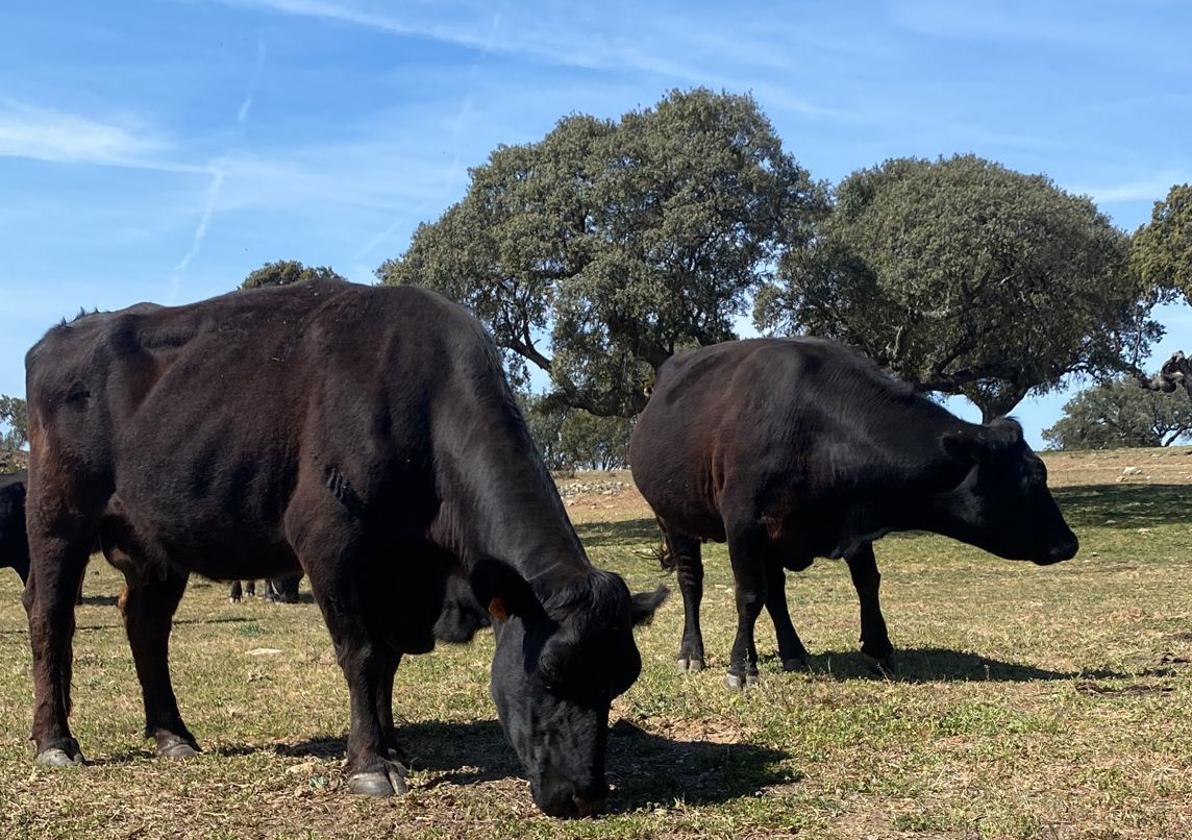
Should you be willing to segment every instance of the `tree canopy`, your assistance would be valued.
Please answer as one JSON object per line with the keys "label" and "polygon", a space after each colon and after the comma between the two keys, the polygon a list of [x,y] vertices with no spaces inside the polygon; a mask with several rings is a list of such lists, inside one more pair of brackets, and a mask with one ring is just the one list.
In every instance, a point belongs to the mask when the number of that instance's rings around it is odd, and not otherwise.
{"label": "tree canopy", "polygon": [[1052,447],[1063,449],[1105,449],[1109,448],[1166,446],[1192,435],[1192,402],[1181,393],[1167,393],[1140,389],[1134,381],[1118,380],[1082,391],[1065,404],[1063,417],[1052,427],[1043,431],[1043,436]]}
{"label": "tree canopy", "polygon": [[306,266],[297,260],[279,260],[266,264],[251,272],[241,284],[241,289],[251,289],[272,286],[281,286],[313,280],[341,280],[345,279],[331,268],[324,266]]}
{"label": "tree canopy", "polygon": [[781,332],[804,332],[837,338],[858,348],[894,373],[926,390],[971,397],[987,419],[1010,410],[1028,393],[1054,388],[1072,373],[1105,375],[1128,368],[1163,331],[1150,317],[1136,275],[1127,269],[1129,240],[1088,199],[1063,192],[1044,176],[1022,174],[969,154],[936,160],[896,159],[853,173],[838,186],[833,213],[820,227],[812,248],[785,252],[778,279],[758,296],[754,317],[761,328]]}
{"label": "tree canopy", "polygon": [[539,143],[498,147],[484,164],[473,169],[467,194],[435,223],[420,225],[405,256],[385,262],[377,271],[384,283],[427,285],[468,306],[485,323],[515,369],[532,364],[551,374],[552,402],[583,408],[596,415],[634,415],[645,403],[642,381],[677,350],[734,338],[734,325],[784,253],[804,246],[826,205],[826,193],[788,153],[752,97],[698,90],[674,91],[652,108],[632,111],[615,122],[579,114],[566,117]]}
{"label": "tree canopy", "polygon": [[1182,293],[1187,301],[1192,305],[1192,184],[1174,185],[1164,200],[1155,202],[1150,222],[1140,228],[1133,237],[1131,251],[1131,263],[1144,282],[1159,293]]}
{"label": "tree canopy", "polygon": [[0,448],[11,450],[21,449],[28,440],[28,422],[26,401],[21,398],[4,395],[0,395],[0,423],[9,426],[8,431],[0,435]]}

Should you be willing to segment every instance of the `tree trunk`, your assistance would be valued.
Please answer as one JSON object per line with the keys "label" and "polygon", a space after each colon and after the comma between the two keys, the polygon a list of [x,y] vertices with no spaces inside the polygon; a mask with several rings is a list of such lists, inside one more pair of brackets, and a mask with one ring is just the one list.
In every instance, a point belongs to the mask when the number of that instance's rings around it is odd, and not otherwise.
{"label": "tree trunk", "polygon": [[1028,388],[1015,388],[1015,389],[997,393],[983,394],[979,396],[970,395],[970,399],[975,403],[982,413],[982,423],[987,424],[998,418],[1006,415],[1016,407],[1026,395]]}

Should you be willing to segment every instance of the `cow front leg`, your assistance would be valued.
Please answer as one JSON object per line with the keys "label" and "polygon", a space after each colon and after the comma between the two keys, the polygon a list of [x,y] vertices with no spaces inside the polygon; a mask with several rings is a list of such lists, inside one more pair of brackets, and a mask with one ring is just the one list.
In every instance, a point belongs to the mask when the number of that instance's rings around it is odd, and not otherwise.
{"label": "cow front leg", "polygon": [[315,590],[332,636],[337,658],[349,687],[351,718],[346,758],[349,791],[362,795],[383,796],[405,793],[408,789],[405,780],[408,769],[394,735],[390,712],[389,721],[382,720],[382,708],[392,706],[379,701],[384,694],[391,694],[392,676],[390,665],[394,660],[384,641],[359,632],[361,628],[355,619],[338,612],[332,598],[321,598]]}
{"label": "cow front leg", "polygon": [[164,579],[143,579],[133,564],[133,569],[126,573],[126,586],[119,603],[143,696],[145,711],[145,737],[154,739],[156,755],[177,760],[197,755],[199,746],[181,718],[171,680],[168,661],[168,648],[173,616],[185,590],[189,574],[169,569]]}
{"label": "cow front leg", "polygon": [[684,625],[677,660],[679,671],[701,671],[705,663],[704,647],[700,623],[700,612],[703,590],[704,569],[702,562],[700,543],[698,539],[666,529],[667,548],[675,565],[677,579],[684,603]]}
{"label": "cow front leg", "polygon": [[388,655],[381,665],[381,680],[376,698],[377,713],[382,729],[382,740],[389,760],[398,764],[408,773],[411,766],[411,759],[397,739],[392,707],[392,700],[395,674],[401,659],[401,652],[388,649],[381,652]]}
{"label": "cow front leg", "polygon": [[791,621],[785,589],[785,572],[782,564],[774,559],[765,563],[766,573],[766,586],[765,605],[774,625],[779,654],[784,671],[806,670],[808,666],[808,653],[800,639]]}
{"label": "cow front leg", "polygon": [[41,507],[31,508],[29,537],[31,566],[22,601],[28,617],[33,663],[32,672],[34,695],[33,719],[31,737],[36,747],[36,762],[48,766],[67,766],[83,763],[84,759],[78,743],[71,734],[68,721],[71,708],[72,644],[75,627],[75,603],[89,555],[90,540],[78,522],[41,522],[38,513]]}
{"label": "cow front leg", "polygon": [[387,730],[381,719],[381,694],[391,691],[392,672],[396,670],[394,651],[374,628],[379,617],[372,614],[385,607],[384,594],[378,592],[364,547],[365,541],[360,522],[320,486],[305,488],[286,513],[286,527],[290,542],[310,580],[312,592],[322,612],[349,689],[351,721],[346,753],[348,788],[357,795],[385,796],[406,792],[406,767],[390,758]]}
{"label": "cow front leg", "polygon": [[729,535],[728,544],[735,585],[735,597],[738,619],[737,631],[730,657],[726,685],[731,689],[739,689],[758,680],[757,654],[754,636],[756,621],[766,600],[766,565],[763,538],[748,532]]}
{"label": "cow front leg", "polygon": [[886,623],[881,611],[879,594],[880,578],[871,542],[866,543],[846,558],[853,583],[859,599],[861,632],[861,651],[874,669],[880,673],[887,674],[892,673],[895,667],[893,646],[889,638]]}

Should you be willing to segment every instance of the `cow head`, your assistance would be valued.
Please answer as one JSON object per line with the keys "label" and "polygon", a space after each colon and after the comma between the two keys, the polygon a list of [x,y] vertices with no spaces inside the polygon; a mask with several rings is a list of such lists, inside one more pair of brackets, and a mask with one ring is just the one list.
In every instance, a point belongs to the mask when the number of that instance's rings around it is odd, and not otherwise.
{"label": "cow head", "polygon": [[983,426],[970,426],[945,434],[942,440],[944,448],[963,476],[959,484],[946,496],[946,521],[940,531],[1008,559],[1028,560],[1045,565],[1069,559],[1077,553],[1078,540],[1066,523],[1047,486],[1046,466],[1025,442],[1019,424],[1011,419],[1000,419]]}
{"label": "cow head", "polygon": [[527,770],[535,803],[547,814],[559,817],[586,816],[603,808],[608,791],[604,773],[610,701],[630,687],[640,673],[641,660],[632,635],[633,627],[650,619],[667,591],[631,596],[622,578],[612,573],[594,569],[540,604],[534,599],[496,597],[490,602],[498,643],[492,669],[491,690],[505,734]]}

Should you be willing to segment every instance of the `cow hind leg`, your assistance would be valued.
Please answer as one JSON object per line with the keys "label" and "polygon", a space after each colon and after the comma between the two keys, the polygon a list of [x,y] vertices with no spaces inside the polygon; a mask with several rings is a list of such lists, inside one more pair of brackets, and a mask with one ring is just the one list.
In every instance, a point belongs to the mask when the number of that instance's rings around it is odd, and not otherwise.
{"label": "cow hind leg", "polygon": [[790,617],[785,588],[785,572],[781,562],[770,560],[766,565],[766,587],[765,606],[774,625],[779,655],[785,671],[807,670],[808,665],[808,653],[797,633]]}
{"label": "cow hind leg", "polygon": [[68,719],[71,710],[72,644],[75,627],[75,603],[89,556],[91,537],[85,533],[79,518],[70,517],[64,522],[43,522],[38,514],[42,507],[31,507],[29,539],[32,563],[22,599],[28,618],[33,661],[32,671],[34,694],[32,737],[37,749],[36,762],[48,766],[66,766],[83,763],[83,755],[69,728]]}
{"label": "cow hind leg", "polygon": [[705,663],[704,647],[700,623],[700,609],[702,600],[704,572],[701,555],[700,540],[664,526],[664,531],[670,562],[674,564],[677,580],[684,603],[684,625],[677,660],[679,671],[701,671]]}
{"label": "cow hind leg", "polygon": [[866,544],[846,557],[851,577],[859,599],[861,632],[861,651],[875,671],[882,674],[893,673],[895,667],[894,648],[889,638],[886,623],[881,611],[879,594],[880,578],[871,542]]}
{"label": "cow hind leg", "polygon": [[370,608],[375,606],[375,594],[359,522],[329,496],[292,503],[285,519],[290,541],[310,581],[312,591],[323,615],[349,689],[351,720],[346,755],[349,790],[361,795],[384,796],[407,792],[405,766],[389,756],[389,734],[382,720],[380,696],[391,692],[392,672],[396,670],[395,652],[370,622]]}
{"label": "cow hind leg", "polygon": [[137,675],[141,686],[145,711],[145,737],[154,739],[156,754],[161,757],[179,759],[191,757],[199,752],[199,746],[181,718],[169,673],[168,648],[173,616],[185,590],[188,574],[169,569],[164,579],[142,579],[135,569],[126,573],[126,588],[120,599],[120,607]]}

